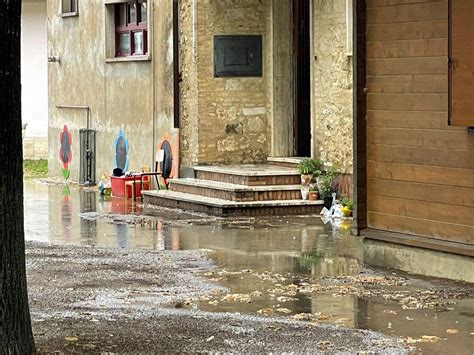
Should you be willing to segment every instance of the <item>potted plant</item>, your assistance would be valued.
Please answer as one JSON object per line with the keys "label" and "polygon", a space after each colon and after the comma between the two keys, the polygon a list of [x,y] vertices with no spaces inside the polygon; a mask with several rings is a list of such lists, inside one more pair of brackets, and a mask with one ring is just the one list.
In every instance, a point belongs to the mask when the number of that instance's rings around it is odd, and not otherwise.
{"label": "potted plant", "polygon": [[317,176],[321,173],[320,172],[321,163],[319,159],[305,158],[298,165],[298,170],[301,176],[301,181],[302,185],[307,186],[309,186],[315,175]]}
{"label": "potted plant", "polygon": [[309,191],[309,195],[308,196],[309,200],[317,200],[318,198],[318,190],[316,186],[311,186]]}
{"label": "potted plant", "polygon": [[303,200],[308,200],[309,194],[309,187],[304,185],[301,188],[301,195]]}
{"label": "potted plant", "polygon": [[351,199],[347,198],[342,198],[340,202],[342,206],[342,211],[345,217],[349,217],[352,216],[353,206],[353,202]]}
{"label": "potted plant", "polygon": [[333,198],[332,195],[337,190],[334,184],[335,178],[335,172],[333,168],[331,168],[324,172],[318,177],[317,182],[318,187],[320,195],[320,198],[324,200],[324,206],[329,209],[331,207]]}

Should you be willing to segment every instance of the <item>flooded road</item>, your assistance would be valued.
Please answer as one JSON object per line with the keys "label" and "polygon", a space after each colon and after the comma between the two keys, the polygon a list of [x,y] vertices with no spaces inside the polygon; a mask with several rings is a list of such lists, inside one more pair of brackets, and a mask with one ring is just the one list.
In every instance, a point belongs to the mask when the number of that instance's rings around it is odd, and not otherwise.
{"label": "flooded road", "polygon": [[334,231],[332,227],[323,225],[318,217],[266,218],[229,220],[167,210],[143,208],[121,198],[101,199],[95,191],[25,181],[25,233],[27,239],[58,244],[160,250],[186,250],[205,249],[212,250],[211,257],[220,269],[204,275],[230,290],[226,293],[209,294],[189,306],[205,310],[281,316],[307,320],[311,322],[327,322],[343,326],[374,330],[403,337],[410,343],[428,353],[440,353],[471,354],[474,347],[474,305],[472,285],[461,284],[448,281],[411,276],[395,270],[375,269],[364,264],[364,241],[349,234],[344,228]]}

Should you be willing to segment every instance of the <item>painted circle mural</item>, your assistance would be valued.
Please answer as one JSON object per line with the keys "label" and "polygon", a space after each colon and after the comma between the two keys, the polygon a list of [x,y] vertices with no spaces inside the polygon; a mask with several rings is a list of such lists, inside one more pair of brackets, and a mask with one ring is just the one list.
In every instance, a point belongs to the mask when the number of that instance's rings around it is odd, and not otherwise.
{"label": "painted circle mural", "polygon": [[64,178],[67,180],[70,174],[69,169],[69,165],[72,160],[72,136],[68,129],[67,125],[64,125],[63,129],[60,133],[60,143],[59,158],[63,165],[63,169],[62,173]]}
{"label": "painted circle mural", "polygon": [[166,140],[162,142],[161,148],[164,152],[163,160],[160,164],[160,169],[162,173],[162,177],[165,179],[169,178],[171,173],[173,162],[171,144]]}
{"label": "painted circle mural", "polygon": [[115,141],[115,168],[119,168],[124,172],[128,170],[128,158],[129,144],[122,130],[120,130],[118,136]]}

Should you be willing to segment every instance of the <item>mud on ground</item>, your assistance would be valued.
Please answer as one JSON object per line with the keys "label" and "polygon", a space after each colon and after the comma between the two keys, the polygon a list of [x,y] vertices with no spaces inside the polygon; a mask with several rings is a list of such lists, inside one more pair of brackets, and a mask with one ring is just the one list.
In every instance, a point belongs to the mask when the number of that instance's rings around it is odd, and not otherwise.
{"label": "mud on ground", "polygon": [[65,353],[104,352],[118,353],[129,352],[221,352],[247,353],[278,352],[329,352],[348,351],[352,352],[371,351],[379,353],[401,353],[405,351],[396,338],[390,338],[375,332],[342,328],[324,324],[317,324],[277,317],[264,317],[244,315],[236,313],[208,313],[185,306],[206,293],[222,291],[210,279],[202,278],[197,274],[215,268],[204,251],[136,251],[87,247],[58,246],[27,242],[27,268],[31,314],[37,347],[40,353],[61,352]]}

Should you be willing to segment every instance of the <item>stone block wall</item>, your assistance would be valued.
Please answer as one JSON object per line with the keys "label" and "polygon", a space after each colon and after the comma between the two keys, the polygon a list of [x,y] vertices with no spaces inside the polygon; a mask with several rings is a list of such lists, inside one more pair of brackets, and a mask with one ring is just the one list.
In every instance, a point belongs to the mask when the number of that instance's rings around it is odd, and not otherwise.
{"label": "stone block wall", "polygon": [[270,146],[270,139],[267,93],[267,72],[264,64],[263,77],[239,78],[214,78],[213,48],[215,35],[233,34],[246,35],[244,34],[263,35],[263,63],[268,54],[266,34],[268,17],[270,13],[269,0],[203,0],[195,1],[183,1],[181,20],[181,48],[183,77],[182,88],[182,162],[190,164],[223,163],[221,164],[263,162],[269,154]]}
{"label": "stone block wall", "polygon": [[314,154],[324,160],[340,164],[340,170],[344,173],[352,173],[352,163],[353,159],[352,146],[352,130],[353,126],[352,113],[352,57],[348,55],[346,47],[346,0],[313,0],[313,70],[312,74],[313,84],[312,117]]}

